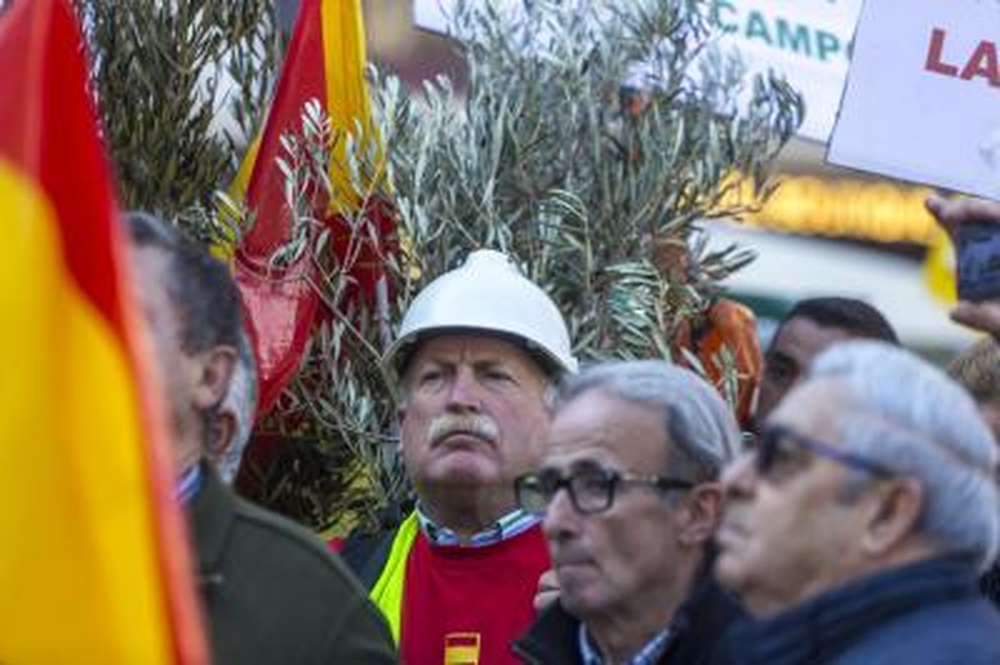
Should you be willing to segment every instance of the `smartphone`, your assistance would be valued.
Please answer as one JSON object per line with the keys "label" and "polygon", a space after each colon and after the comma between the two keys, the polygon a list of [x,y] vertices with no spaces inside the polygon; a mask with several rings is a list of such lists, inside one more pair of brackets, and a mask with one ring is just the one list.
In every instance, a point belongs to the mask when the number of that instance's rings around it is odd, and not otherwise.
{"label": "smartphone", "polygon": [[968,222],[960,225],[958,232],[957,287],[959,299],[976,302],[994,299],[1000,300],[1000,224],[987,222]]}

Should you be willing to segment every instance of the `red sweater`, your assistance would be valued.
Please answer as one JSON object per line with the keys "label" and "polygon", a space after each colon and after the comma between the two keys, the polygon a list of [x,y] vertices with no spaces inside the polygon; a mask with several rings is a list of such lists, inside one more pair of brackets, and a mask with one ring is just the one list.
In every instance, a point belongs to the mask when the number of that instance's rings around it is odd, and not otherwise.
{"label": "red sweater", "polygon": [[535,617],[532,602],[540,575],[550,567],[549,554],[540,527],[536,526],[505,541],[482,547],[434,546],[421,533],[416,539],[407,561],[402,609],[400,644],[401,662],[406,665],[480,665],[515,664],[519,662],[510,650],[510,643],[526,630]]}

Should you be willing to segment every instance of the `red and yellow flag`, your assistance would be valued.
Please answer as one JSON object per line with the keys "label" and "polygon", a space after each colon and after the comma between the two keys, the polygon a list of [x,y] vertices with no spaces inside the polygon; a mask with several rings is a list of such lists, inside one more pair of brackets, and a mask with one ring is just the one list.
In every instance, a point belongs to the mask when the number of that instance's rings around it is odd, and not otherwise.
{"label": "red and yellow flag", "polygon": [[164,419],[147,373],[137,315],[128,296],[123,246],[108,163],[97,133],[94,108],[85,87],[86,72],[78,26],[67,0],[15,1],[0,17],[0,64],[4,62],[0,98],[0,293],[4,322],[0,329],[0,348],[6,349],[0,388],[0,663],[198,663],[206,661],[180,516],[173,495]]}
{"label": "red and yellow flag", "polygon": [[285,177],[276,160],[282,156],[281,135],[300,132],[304,105],[315,98],[324,106],[334,131],[341,137],[329,169],[334,199],[318,201],[312,217],[322,220],[332,231],[331,248],[354,279],[358,289],[346,297],[373,296],[382,275],[383,256],[394,247],[393,225],[384,205],[374,205],[368,218],[375,229],[348,228],[341,214],[356,209],[359,203],[344,169],[344,133],[354,134],[358,141],[377,140],[372,131],[367,87],[364,78],[366,55],[361,0],[303,0],[262,136],[252,147],[236,183],[237,194],[244,194],[255,222],[235,253],[235,268],[258,358],[260,387],[259,413],[264,415],[297,370],[315,322],[323,309],[313,285],[319,282],[306,255],[298,264],[277,272],[269,265],[272,254],[291,238],[291,217],[285,201]]}

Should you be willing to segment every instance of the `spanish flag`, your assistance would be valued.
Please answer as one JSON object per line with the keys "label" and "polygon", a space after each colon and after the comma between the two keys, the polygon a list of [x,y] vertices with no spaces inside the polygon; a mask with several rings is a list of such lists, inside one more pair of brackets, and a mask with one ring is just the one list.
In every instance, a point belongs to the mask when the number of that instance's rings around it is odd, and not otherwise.
{"label": "spanish flag", "polygon": [[94,108],[85,86],[86,71],[78,25],[67,0],[16,0],[0,16],[0,231],[0,301],[4,315],[0,343],[7,351],[0,374],[0,664],[34,663],[200,663],[206,660],[179,509],[173,499],[164,418],[145,367],[148,356],[128,290],[124,248],[107,160],[98,137]]}
{"label": "spanish flag", "polygon": [[[236,195],[243,195],[255,222],[234,253],[234,266],[258,360],[260,388],[259,414],[266,414],[299,366],[314,325],[331,306],[345,311],[349,300],[361,297],[374,299],[378,290],[387,299],[383,267],[388,254],[396,250],[394,228],[388,206],[356,191],[345,166],[347,133],[362,145],[376,145],[364,72],[366,57],[364,26],[360,0],[303,0],[262,135],[251,148],[241,168],[234,188]],[[337,256],[337,264],[352,276],[353,290],[344,295],[345,302],[321,302],[315,285],[323,283],[308,252],[295,264],[278,269],[271,264],[272,254],[291,239],[291,216],[285,199],[286,177],[277,160],[288,156],[282,150],[282,135],[292,133],[300,136],[304,106],[313,99],[323,105],[337,139],[328,172],[333,197],[328,198],[317,191],[311,216],[331,231],[330,250]],[[362,204],[369,207],[361,225],[353,215]],[[373,187],[379,176],[377,167],[364,187]],[[348,215],[356,221],[347,224]]]}

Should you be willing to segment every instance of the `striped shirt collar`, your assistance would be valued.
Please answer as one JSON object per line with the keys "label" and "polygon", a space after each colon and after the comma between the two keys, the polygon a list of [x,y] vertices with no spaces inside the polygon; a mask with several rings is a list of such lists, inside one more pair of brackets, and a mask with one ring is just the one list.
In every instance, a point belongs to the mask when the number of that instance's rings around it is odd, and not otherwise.
{"label": "striped shirt collar", "polygon": [[179,503],[183,504],[187,504],[197,495],[201,485],[202,475],[200,464],[194,464],[186,471],[181,476],[175,485],[175,495]]}
{"label": "striped shirt collar", "polygon": [[[654,665],[667,647],[672,632],[667,628],[656,635],[635,654],[628,659],[627,665]],[[600,653],[593,645],[585,625],[582,621],[579,625],[578,636],[579,651],[583,665],[604,665],[604,661]]]}
{"label": "striped shirt collar", "polygon": [[501,517],[489,528],[475,534],[470,538],[460,538],[458,534],[450,528],[436,524],[426,515],[418,503],[415,511],[422,531],[433,544],[443,546],[481,547],[495,544],[513,537],[527,530],[540,522],[541,518],[526,512],[519,508]]}

